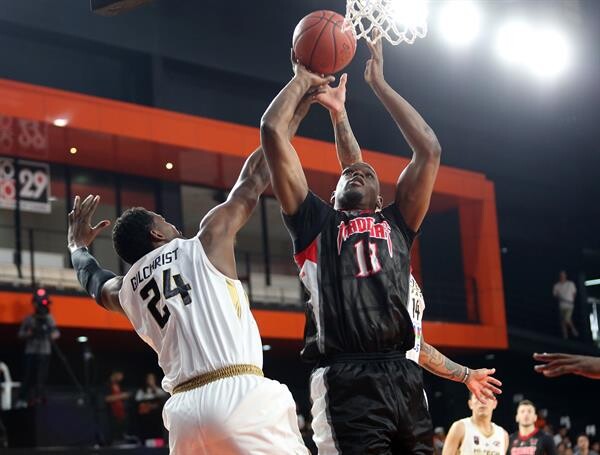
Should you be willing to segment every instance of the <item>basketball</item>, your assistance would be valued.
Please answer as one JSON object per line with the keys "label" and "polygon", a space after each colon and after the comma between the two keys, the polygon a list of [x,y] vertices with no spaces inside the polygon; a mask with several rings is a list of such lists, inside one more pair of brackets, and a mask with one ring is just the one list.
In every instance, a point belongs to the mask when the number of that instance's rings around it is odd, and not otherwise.
{"label": "basketball", "polygon": [[319,74],[333,74],[345,68],[351,61],[355,54],[356,48],[356,39],[351,28],[343,30],[344,17],[336,12],[325,10],[313,12],[302,18],[295,28],[293,36],[293,49],[298,61],[312,71]]}

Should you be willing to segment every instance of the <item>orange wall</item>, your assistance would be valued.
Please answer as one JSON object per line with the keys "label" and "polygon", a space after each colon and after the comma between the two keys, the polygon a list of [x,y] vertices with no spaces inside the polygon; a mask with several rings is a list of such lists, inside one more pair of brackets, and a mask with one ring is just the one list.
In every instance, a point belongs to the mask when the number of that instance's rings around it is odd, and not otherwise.
{"label": "orange wall", "polygon": [[[0,80],[0,114],[48,122],[60,117],[69,119],[69,127],[145,140],[211,153],[217,156],[242,158],[259,143],[257,128],[187,115],[4,80]],[[506,326],[494,186],[484,175],[448,167],[442,165],[434,189],[436,195],[458,199],[465,276],[477,278],[477,294],[468,295],[468,311],[475,321],[479,315],[479,324],[425,323],[424,336],[433,343],[440,346],[472,348],[507,348]],[[119,316],[109,314],[80,298],[54,296],[54,313],[62,326],[94,327],[112,329],[129,329],[129,324]],[[306,138],[296,138],[294,143],[305,169],[338,176],[339,170],[333,144]],[[302,336],[303,314],[257,310],[255,314],[264,338],[298,339]],[[408,159],[367,150],[363,150],[363,157],[377,169],[382,185],[393,185]],[[0,323],[16,323],[29,309],[28,297],[14,293],[0,293]],[[158,173],[156,177],[165,178],[163,174]]]}

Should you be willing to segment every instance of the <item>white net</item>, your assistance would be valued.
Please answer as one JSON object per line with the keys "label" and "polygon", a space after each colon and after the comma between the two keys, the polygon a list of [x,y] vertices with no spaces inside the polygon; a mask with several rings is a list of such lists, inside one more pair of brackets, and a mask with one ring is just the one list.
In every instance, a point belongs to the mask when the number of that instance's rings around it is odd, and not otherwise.
{"label": "white net", "polygon": [[[345,26],[353,29],[357,39],[363,38],[371,42],[384,38],[394,45],[404,42],[411,44],[418,38],[424,38],[427,33],[427,9],[425,0],[347,0],[346,19]],[[373,30],[379,30],[380,33],[373,38]]]}

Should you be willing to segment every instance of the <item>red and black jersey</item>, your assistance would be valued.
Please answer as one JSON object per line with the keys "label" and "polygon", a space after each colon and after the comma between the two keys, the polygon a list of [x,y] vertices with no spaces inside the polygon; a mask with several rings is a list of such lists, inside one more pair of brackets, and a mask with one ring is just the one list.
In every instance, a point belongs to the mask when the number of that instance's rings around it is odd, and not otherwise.
{"label": "red and black jersey", "polygon": [[414,346],[414,333],[409,315],[406,308],[408,296],[410,265],[409,253],[415,234],[406,225],[396,206],[390,205],[380,211],[342,211],[334,209],[310,191],[294,216],[284,216],[284,220],[294,242],[295,259],[300,270],[300,276],[311,296],[307,304],[307,320],[305,330],[305,343],[302,353],[303,360],[314,361],[344,353],[405,352]]}
{"label": "red and black jersey", "polygon": [[540,430],[536,429],[532,433],[523,436],[516,432],[510,435],[508,455],[556,455],[556,447],[552,437]]}

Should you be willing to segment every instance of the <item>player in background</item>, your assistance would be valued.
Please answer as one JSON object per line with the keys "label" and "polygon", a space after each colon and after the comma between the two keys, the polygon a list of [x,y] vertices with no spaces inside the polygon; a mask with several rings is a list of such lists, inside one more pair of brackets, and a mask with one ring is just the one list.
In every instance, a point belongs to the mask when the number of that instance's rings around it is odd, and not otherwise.
{"label": "player in background", "polygon": [[[347,74],[343,73],[336,88],[329,85],[323,87],[312,96],[329,111],[334,131],[337,156],[342,170],[356,163],[363,162],[361,149],[351,127],[348,115],[345,107],[346,97]],[[426,305],[422,291],[418,283],[412,274],[412,267],[409,282],[409,298],[407,304],[407,309],[410,316],[414,332],[415,340],[413,348],[406,352],[406,357],[439,377],[456,380],[448,375],[448,366],[454,364],[453,368],[467,368],[447,358],[424,340],[422,326],[423,317]],[[480,369],[482,370],[474,370],[465,384],[471,394],[481,402],[485,404],[486,398],[482,392],[489,374],[493,374],[495,370]]]}
{"label": "player in background", "polygon": [[517,405],[516,421],[518,424],[518,431],[510,435],[508,455],[556,455],[556,447],[552,437],[535,427],[537,416],[535,405],[530,400],[523,400]]}
{"label": "player in background", "polygon": [[509,439],[508,433],[501,427],[492,422],[493,411],[497,408],[497,400],[488,400],[485,404],[476,399],[473,394],[469,395],[468,405],[472,412],[472,416],[457,421],[453,423],[447,435],[443,448],[442,455],[505,455],[508,447]]}
{"label": "player in background", "polygon": [[[299,433],[294,401],[286,386],[263,377],[262,368],[263,356],[261,339],[241,282],[237,278],[234,250],[236,233],[245,225],[270,179],[262,151],[259,147],[248,158],[236,183],[225,202],[215,207],[202,219],[197,236],[187,239],[161,216],[141,208],[128,209],[116,222],[113,231],[113,242],[117,254],[132,266],[124,278],[102,268],[86,248],[110,222],[105,219],[92,228],[91,221],[100,199],[90,195],[82,201],[76,195],[73,209],[69,215],[68,246],[81,286],[105,309],[121,313],[129,319],[139,336],[155,350],[164,375],[161,387],[171,395],[163,410],[164,423],[169,432],[170,454],[191,454],[216,453],[212,448],[236,446],[242,453],[269,454],[273,453],[308,454]],[[298,105],[287,133],[292,137],[312,101],[307,97]]]}

